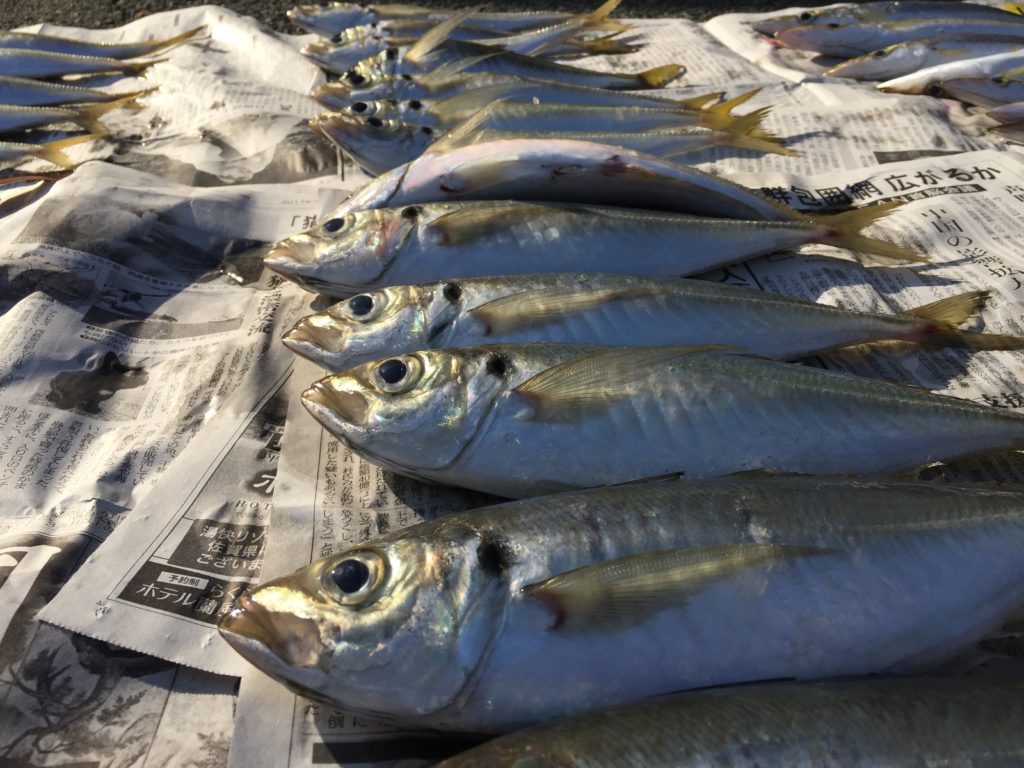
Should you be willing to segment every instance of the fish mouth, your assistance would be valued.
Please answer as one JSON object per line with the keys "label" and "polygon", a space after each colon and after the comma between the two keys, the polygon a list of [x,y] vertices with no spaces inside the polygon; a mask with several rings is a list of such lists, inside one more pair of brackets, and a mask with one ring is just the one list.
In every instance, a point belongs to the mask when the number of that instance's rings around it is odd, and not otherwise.
{"label": "fish mouth", "polygon": [[344,327],[321,327],[309,318],[303,318],[290,330],[282,338],[282,342],[292,351],[317,363],[319,353],[326,352],[333,354],[341,353],[347,345],[349,333],[349,329]]}
{"label": "fish mouth", "polygon": [[357,427],[365,426],[370,409],[367,399],[357,392],[336,389],[329,384],[332,379],[328,378],[315,383],[302,394],[302,403],[314,417],[325,426],[336,425],[339,420]]}
{"label": "fish mouth", "polygon": [[252,644],[250,641],[255,641],[267,649],[272,648],[273,634],[267,610],[252,598],[248,592],[241,596],[227,613],[222,616],[217,625],[219,633],[231,646],[248,659],[249,657],[240,647],[250,648]]}
{"label": "fish mouth", "polygon": [[362,133],[363,127],[362,122],[343,115],[332,113],[326,113],[310,121],[310,127],[318,131],[330,140],[335,140],[339,136],[348,139],[354,139]]}
{"label": "fish mouth", "polygon": [[266,267],[275,272],[289,278],[296,274],[301,265],[309,265],[315,263],[315,250],[311,243],[294,240],[286,240],[278,243],[266,253],[263,260]]}

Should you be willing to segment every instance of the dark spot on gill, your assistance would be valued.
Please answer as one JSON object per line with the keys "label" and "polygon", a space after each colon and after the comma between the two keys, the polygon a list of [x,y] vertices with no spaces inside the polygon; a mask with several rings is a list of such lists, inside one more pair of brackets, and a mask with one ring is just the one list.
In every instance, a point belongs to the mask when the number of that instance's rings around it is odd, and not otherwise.
{"label": "dark spot on gill", "polygon": [[481,542],[477,549],[478,564],[483,572],[491,576],[501,577],[514,562],[512,551],[507,543],[492,531],[486,531],[481,533]]}

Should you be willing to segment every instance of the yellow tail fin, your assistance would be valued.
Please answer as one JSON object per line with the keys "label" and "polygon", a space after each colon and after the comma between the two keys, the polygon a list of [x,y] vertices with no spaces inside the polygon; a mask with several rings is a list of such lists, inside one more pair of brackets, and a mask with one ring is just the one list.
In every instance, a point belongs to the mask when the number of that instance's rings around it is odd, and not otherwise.
{"label": "yellow tail fin", "polygon": [[128,94],[112,101],[86,105],[77,108],[75,122],[92,133],[106,136],[109,132],[105,125],[98,121],[100,117],[111,111],[124,107],[139,106],[135,100],[138,94]]}
{"label": "yellow tail fin", "polygon": [[708,128],[719,130],[727,127],[736,119],[730,112],[755,96],[760,92],[761,88],[757,88],[717,104],[704,108],[701,113],[701,125]]}
{"label": "yellow tail fin", "polygon": [[672,64],[658,67],[636,74],[649,88],[659,88],[663,86],[672,79],[685,73],[685,66]]}
{"label": "yellow tail fin", "polygon": [[153,46],[150,50],[150,54],[157,51],[164,51],[182,44],[190,40],[208,28],[204,25],[165,39],[152,41]]}
{"label": "yellow tail fin", "polygon": [[960,325],[968,320],[982,309],[990,295],[990,291],[971,291],[907,310],[903,314],[929,320],[935,323],[950,326],[956,326]]}
{"label": "yellow tail fin", "polygon": [[724,137],[720,143],[727,146],[787,156],[798,157],[800,153],[785,147],[783,138],[777,137],[763,129],[762,122],[770,111],[771,107],[764,107],[748,114],[734,118],[726,125],[716,130]]}
{"label": "yellow tail fin", "polygon": [[928,257],[904,246],[863,235],[861,231],[903,205],[902,200],[859,208],[854,210],[836,214],[810,217],[827,228],[818,241],[877,257],[879,263],[890,265],[929,261]]}
{"label": "yellow tail fin", "polygon": [[1024,337],[1004,334],[993,334],[959,330],[956,326],[965,322],[982,309],[990,295],[990,291],[971,291],[908,310],[903,314],[920,318],[926,322],[914,333],[910,340],[932,347],[952,346],[977,350],[1024,350]]}
{"label": "yellow tail fin", "polygon": [[73,145],[102,138],[100,134],[89,134],[87,135],[77,136],[41,145],[34,150],[31,154],[46,161],[72,170],[76,165],[62,150]]}
{"label": "yellow tail fin", "polygon": [[714,92],[684,99],[678,101],[679,105],[685,110],[689,111],[696,110],[703,110],[712,102],[718,101],[724,94],[724,92]]}
{"label": "yellow tail fin", "polygon": [[151,67],[157,64],[166,62],[168,59],[157,59],[138,62],[128,62],[124,63],[124,72],[139,76]]}

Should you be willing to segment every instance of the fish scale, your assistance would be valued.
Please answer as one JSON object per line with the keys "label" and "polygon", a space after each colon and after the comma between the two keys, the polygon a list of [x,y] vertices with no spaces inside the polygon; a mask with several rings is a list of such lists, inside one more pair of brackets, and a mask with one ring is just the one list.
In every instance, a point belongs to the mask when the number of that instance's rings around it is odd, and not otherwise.
{"label": "fish scale", "polygon": [[[665,482],[607,488],[517,502],[456,514],[387,535],[260,587],[220,623],[225,637],[251,661],[278,677],[311,687],[350,711],[371,707],[399,724],[498,733],[558,716],[674,690],[782,677],[809,678],[919,668],[956,653],[1002,621],[1024,594],[1019,548],[1024,541],[1024,497],[1018,491],[837,478],[738,477],[706,482]],[[677,600],[667,599],[656,613],[632,618],[615,627],[552,628],[552,611],[531,595],[553,577],[667,552],[679,552],[681,558],[714,563],[716,550],[796,551],[801,554],[713,578]],[[356,556],[387,559],[389,573],[372,597],[372,609],[336,607],[321,580],[336,564]],[[290,633],[297,656],[319,655],[316,664],[297,666],[269,651],[277,632]],[[296,634],[290,611],[299,611],[333,630]],[[411,674],[436,681],[429,689],[408,685]],[[429,572],[431,562],[446,564],[441,582]],[[419,611],[400,622],[396,615],[412,602]],[[360,662],[363,648],[375,648],[372,667]],[[486,565],[478,560],[481,549],[491,553]]]}

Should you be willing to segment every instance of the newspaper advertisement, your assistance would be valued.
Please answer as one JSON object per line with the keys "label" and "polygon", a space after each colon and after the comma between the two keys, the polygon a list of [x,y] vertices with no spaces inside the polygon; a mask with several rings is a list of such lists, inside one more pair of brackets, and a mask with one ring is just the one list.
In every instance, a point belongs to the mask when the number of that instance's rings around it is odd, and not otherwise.
{"label": "newspaper advertisement", "polygon": [[[319,426],[302,408],[299,395],[309,384],[325,374],[309,361],[297,361],[290,385],[289,412],[284,438],[287,449],[283,452],[274,495],[274,520],[263,570],[265,578],[274,578],[392,530],[460,510],[480,506],[495,499],[482,494],[415,481],[383,470],[355,455]],[[295,765],[427,764],[467,748],[474,742],[438,734],[400,730],[297,696],[248,665],[243,671],[230,764],[242,768],[272,768]]]}
{"label": "newspaper advertisement", "polygon": [[[321,111],[308,92],[325,79],[320,69],[298,52],[299,48],[314,37],[276,34],[252,19],[216,6],[201,6],[149,16],[114,30],[88,30],[40,24],[26,30],[101,42],[169,37],[202,27],[202,31],[187,43],[150,57],[156,63],[137,78],[118,78],[110,87],[118,92],[152,91],[139,96],[140,110],[123,109],[107,113],[101,120],[111,132],[111,137],[66,149],[73,160],[102,159],[193,186],[303,181],[313,177],[337,175],[339,155],[328,141],[308,130],[304,122]],[[106,85],[106,79],[93,84]]]}

